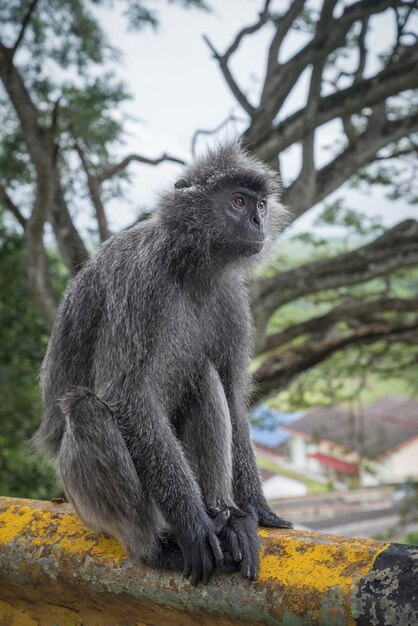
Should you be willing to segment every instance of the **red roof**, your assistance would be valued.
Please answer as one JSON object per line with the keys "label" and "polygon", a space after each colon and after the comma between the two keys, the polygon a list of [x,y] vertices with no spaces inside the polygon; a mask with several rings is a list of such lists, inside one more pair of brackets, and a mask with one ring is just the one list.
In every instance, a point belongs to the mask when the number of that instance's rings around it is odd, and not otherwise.
{"label": "red roof", "polygon": [[337,445],[344,450],[352,450],[361,454],[363,458],[374,459],[379,459],[386,455],[392,454],[403,446],[411,445],[418,437],[418,398],[413,398],[389,396],[366,408],[354,410],[341,407],[321,407],[314,410],[284,428],[293,436],[315,441],[327,441]]}
{"label": "red roof", "polygon": [[307,455],[308,457],[316,459],[320,463],[325,466],[332,467],[340,471],[348,473],[357,474],[358,472],[358,466],[354,464],[331,457],[323,454],[317,453],[312,453]]}

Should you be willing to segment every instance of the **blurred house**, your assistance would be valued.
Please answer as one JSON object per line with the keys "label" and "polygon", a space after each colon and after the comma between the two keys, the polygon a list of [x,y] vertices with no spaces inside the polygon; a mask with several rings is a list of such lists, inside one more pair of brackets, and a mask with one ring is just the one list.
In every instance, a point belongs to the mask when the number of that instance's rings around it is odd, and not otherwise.
{"label": "blurred house", "polygon": [[290,435],[283,427],[290,424],[301,417],[304,414],[300,412],[293,412],[289,413],[277,411],[263,405],[261,405],[255,409],[251,415],[251,433],[253,442],[257,445],[269,450],[279,453],[283,453],[285,444],[289,441]]}
{"label": "blurred house", "polygon": [[387,397],[360,411],[355,412],[339,407],[316,409],[298,420],[284,427],[290,436],[288,444],[290,460],[295,469],[328,477],[332,480],[343,484],[368,486],[403,482],[410,478],[418,478],[418,400],[404,397]]}

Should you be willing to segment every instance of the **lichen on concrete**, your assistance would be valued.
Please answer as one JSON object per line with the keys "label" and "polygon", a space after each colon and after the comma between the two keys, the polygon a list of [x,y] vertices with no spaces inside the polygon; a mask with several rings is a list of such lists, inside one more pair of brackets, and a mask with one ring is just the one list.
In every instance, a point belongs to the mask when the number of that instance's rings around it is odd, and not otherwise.
{"label": "lichen on concrete", "polygon": [[[79,521],[69,505],[13,499],[0,498],[0,568],[2,572],[0,592],[0,624],[19,624],[18,619],[39,620],[27,623],[49,626],[48,611],[51,616],[56,608],[65,612],[53,623],[81,625],[137,625],[141,623],[156,626],[184,625],[191,626],[253,624],[298,626],[305,625],[354,626],[365,610],[358,592],[362,580],[371,575],[375,562],[388,548],[387,544],[375,541],[296,531],[264,529],[260,530],[262,541],[261,565],[258,579],[252,583],[244,580],[238,575],[216,575],[207,587],[194,588],[179,575],[136,566],[126,556],[120,544],[114,539],[94,534]],[[16,612],[15,621],[8,617],[13,608]],[[390,583],[391,594],[396,584],[395,579]]]}

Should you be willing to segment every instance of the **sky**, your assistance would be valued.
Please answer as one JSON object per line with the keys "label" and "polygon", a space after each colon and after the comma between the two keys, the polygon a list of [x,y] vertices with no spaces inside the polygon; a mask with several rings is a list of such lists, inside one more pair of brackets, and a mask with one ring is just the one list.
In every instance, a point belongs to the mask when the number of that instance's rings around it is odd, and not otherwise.
{"label": "sky", "polygon": [[[126,19],[111,6],[97,9],[96,13],[111,43],[123,53],[114,70],[125,81],[133,97],[123,110],[132,118],[126,125],[126,142],[121,151],[121,156],[134,151],[152,158],[166,152],[187,160],[191,158],[191,140],[197,128],[209,129],[217,127],[231,112],[244,120],[229,127],[228,136],[245,128],[245,115],[230,92],[217,65],[203,39],[203,34],[207,35],[218,50],[224,51],[240,28],[254,22],[261,7],[261,0],[208,0],[213,12],[181,9],[181,3],[152,2],[158,10],[160,25],[157,32],[147,28],[139,32],[128,32]],[[109,206],[109,221],[115,231],[132,222],[139,208],[150,208],[156,201],[158,192],[163,186],[171,185],[181,171],[178,165],[168,164],[151,167],[134,163],[128,168],[132,178],[127,201],[113,200]],[[272,34],[272,26],[267,26],[258,33],[247,38],[232,59],[231,68],[239,83],[255,104],[265,68],[266,50]],[[328,202],[343,195],[347,200],[347,204],[370,215],[379,215],[388,226],[408,217],[416,217],[416,210],[403,201],[391,202],[385,198],[383,189],[373,188],[364,193],[350,189],[340,190],[328,198]],[[377,52],[384,49],[394,32],[391,18],[386,15],[374,19],[368,44]],[[333,122],[321,128],[317,143],[317,156],[320,166],[330,158],[330,153],[324,149],[325,145],[334,145],[338,138],[339,122]],[[283,155],[282,164],[284,181],[288,182],[297,175],[300,161],[298,146],[294,146]],[[306,93],[306,80],[302,79],[290,95],[283,111],[286,115],[298,108]],[[320,205],[294,224],[293,231],[308,230],[321,209]],[[303,34],[290,36],[283,51],[283,58],[293,54],[303,42]],[[272,5],[274,9],[282,10],[289,4],[283,0],[276,0]],[[199,141],[198,149],[204,149],[206,141]],[[373,58],[367,71],[373,72]]]}

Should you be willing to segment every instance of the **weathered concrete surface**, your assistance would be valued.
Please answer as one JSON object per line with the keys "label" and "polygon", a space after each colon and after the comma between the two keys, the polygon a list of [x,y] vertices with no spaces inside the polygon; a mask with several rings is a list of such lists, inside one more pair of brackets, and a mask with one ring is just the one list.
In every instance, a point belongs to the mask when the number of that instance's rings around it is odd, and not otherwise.
{"label": "weathered concrete surface", "polygon": [[260,575],[254,583],[243,580],[239,575],[217,575],[207,587],[194,588],[179,575],[172,575],[132,565],[115,539],[92,534],[77,518],[69,505],[0,497],[0,626],[134,626],[170,626],[259,624],[272,625],[368,625],[415,626],[418,622],[418,551],[411,547],[389,546],[381,542],[296,531],[260,530],[263,541]]}

